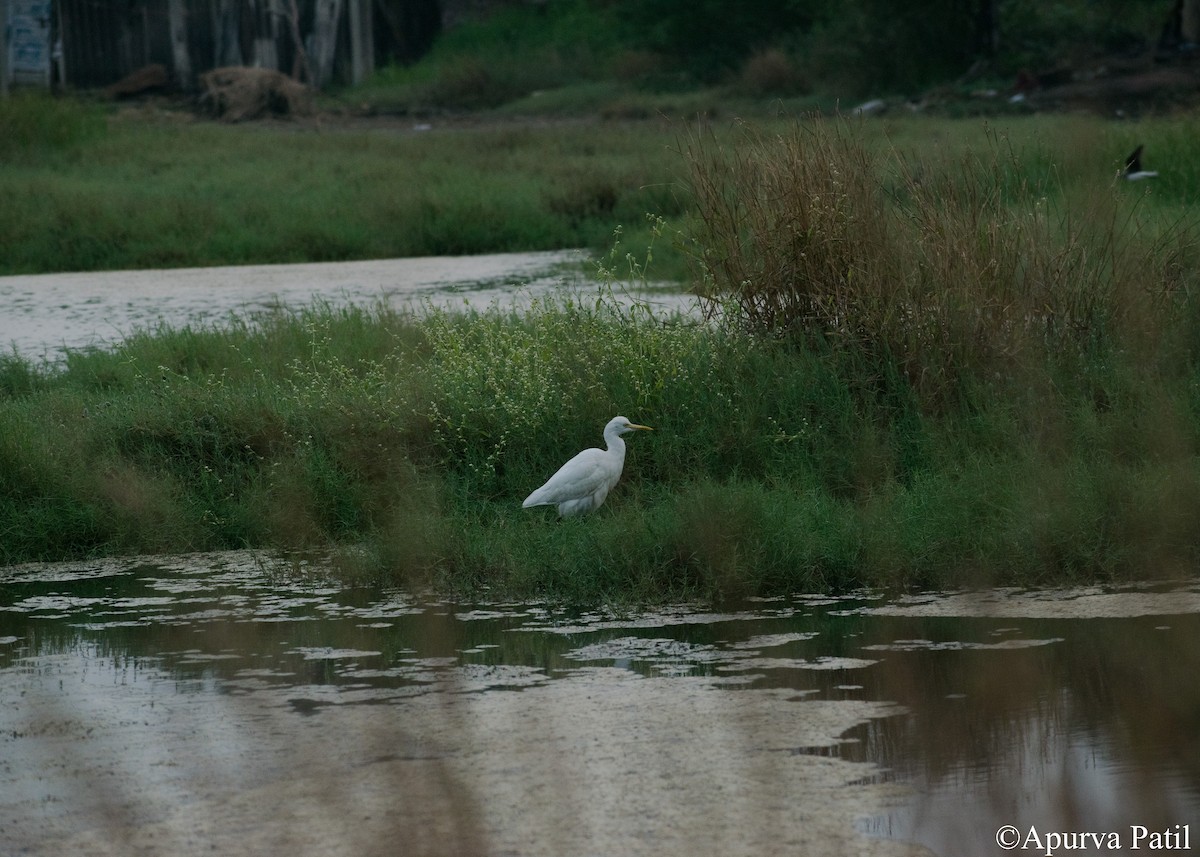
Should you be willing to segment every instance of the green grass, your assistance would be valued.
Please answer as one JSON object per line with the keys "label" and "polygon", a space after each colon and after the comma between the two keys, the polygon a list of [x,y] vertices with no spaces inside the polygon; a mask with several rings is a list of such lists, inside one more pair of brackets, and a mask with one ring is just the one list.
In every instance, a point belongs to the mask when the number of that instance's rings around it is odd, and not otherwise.
{"label": "green grass", "polygon": [[[0,412],[0,562],[63,558],[117,552],[201,550],[245,546],[334,550],[345,571],[463,591],[543,596],[578,601],[720,597],[870,586],[909,587],[1157,578],[1193,568],[1200,542],[1200,470],[1196,457],[1200,386],[1192,363],[1167,373],[1110,353],[1082,373],[1070,359],[1047,365],[1037,387],[984,378],[952,409],[929,413],[899,373],[875,375],[855,356],[683,322],[664,325],[643,314],[586,302],[542,305],[529,314],[434,315],[425,321],[387,311],[309,309],[227,329],[162,331],[135,337],[113,353],[75,354],[65,369],[50,371],[8,360]],[[593,516],[556,522],[550,509],[521,510],[520,500],[575,451],[598,442],[602,424],[617,411],[654,425],[656,432],[631,439],[624,478],[606,505]]]}
{"label": "green grass", "polygon": [[1020,146],[1007,133],[991,132],[978,148],[946,152],[927,149],[919,161],[906,152],[870,143],[854,124],[809,122],[782,134],[764,135],[751,130],[733,147],[700,132],[689,139],[686,153],[699,217],[687,238],[694,275],[709,310],[757,333],[819,342],[836,350],[878,356],[906,378],[927,408],[956,395],[961,383],[992,375],[1020,376],[1066,355],[1085,362],[1099,342],[1137,350],[1174,327],[1174,313],[1191,311],[1189,300],[1179,298],[1180,279],[1195,266],[1196,240],[1190,224],[1172,219],[1173,201],[1151,211],[1144,195],[1107,176],[1099,163],[1069,182],[1061,175],[1079,165],[1059,160],[1039,144]]}
{"label": "green grass", "polygon": [[31,93],[18,91],[0,100],[0,160],[20,161],[33,155],[50,151],[58,152],[73,149],[102,137],[105,129],[103,113],[98,107],[64,99],[55,99],[36,92]]}
{"label": "green grass", "polygon": [[[0,160],[0,192],[10,204],[0,207],[0,274],[82,270],[339,260],[585,247],[600,255],[607,249],[614,227],[623,226],[628,245],[641,248],[651,239],[646,214],[665,217],[672,226],[684,228],[697,212],[687,160],[680,157],[695,126],[681,117],[708,113],[716,141],[728,147],[744,145],[746,135],[731,115],[747,103],[707,98],[703,92],[680,94],[662,117],[642,101],[616,99],[597,109],[613,118],[533,120],[492,113],[490,120],[459,124],[434,122],[431,131],[415,132],[405,123],[368,130],[315,130],[292,126],[229,126],[122,115],[105,118],[92,106],[56,99],[12,99],[4,106],[30,130],[17,153]],[[958,173],[964,150],[988,148],[987,131],[1003,140],[1017,185],[1048,188],[1050,201],[1108,184],[1123,157],[1140,140],[1147,144],[1147,162],[1163,171],[1162,182],[1124,190],[1165,227],[1186,214],[1200,187],[1200,172],[1189,167],[1193,122],[1177,119],[1118,126],[1080,117],[1009,118],[999,125],[973,121],[887,119],[865,124],[855,132],[875,159],[894,150],[916,175],[933,163]],[[775,102],[758,104],[756,126],[765,137],[791,134],[794,119]],[[658,242],[655,276],[684,280],[686,267],[672,242]],[[553,103],[554,91],[526,101]]]}
{"label": "green grass", "polygon": [[[1200,320],[1189,204],[1195,193],[1188,120],[1112,125],[1079,118],[1029,118],[996,125],[943,122],[713,124],[711,133],[656,123],[501,124],[422,134],[302,131],[110,122],[106,132],[0,165],[0,186],[29,204],[0,209],[9,270],[309,259],[605,244],[615,225],[639,225],[605,264],[641,271],[641,252],[655,232],[653,275],[672,244],[710,300],[712,323],[664,322],[602,300],[541,304],[529,313],[413,316],[319,306],[214,329],[145,331],[110,352],[74,352],[63,368],[0,360],[0,562],[246,546],[333,550],[346,571],[453,589],[591,601],[713,597],[872,586],[912,587],[1122,580],[1193,572],[1200,547]],[[522,510],[519,501],[579,449],[599,443],[601,426],[617,412],[658,429],[631,439],[624,479],[597,515],[557,523],[548,509]],[[1114,180],[1121,156],[1142,140],[1164,173],[1157,183],[1131,187]]]}
{"label": "green grass", "polygon": [[323,132],[147,122],[114,117],[105,134],[68,149],[42,150],[20,161],[0,162],[0,192],[11,203],[0,208],[0,273],[319,261],[587,247],[605,249],[616,224],[643,224],[648,211],[671,215],[682,211],[671,186],[678,160],[670,151],[672,135],[655,126],[575,124],[548,130],[518,125],[438,129],[418,134],[403,130]]}

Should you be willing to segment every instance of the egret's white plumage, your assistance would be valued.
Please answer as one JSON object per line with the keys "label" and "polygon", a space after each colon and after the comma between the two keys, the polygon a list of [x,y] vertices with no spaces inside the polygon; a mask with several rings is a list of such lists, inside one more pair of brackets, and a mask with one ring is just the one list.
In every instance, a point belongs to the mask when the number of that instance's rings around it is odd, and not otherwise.
{"label": "egret's white plumage", "polygon": [[593,448],[582,451],[568,461],[542,486],[529,495],[521,505],[525,508],[542,505],[556,505],[560,516],[564,517],[591,511],[602,505],[607,495],[617,482],[623,469],[626,446],[620,435],[635,430],[653,430],[649,427],[632,423],[625,417],[617,416],[606,425],[604,432],[607,450]]}

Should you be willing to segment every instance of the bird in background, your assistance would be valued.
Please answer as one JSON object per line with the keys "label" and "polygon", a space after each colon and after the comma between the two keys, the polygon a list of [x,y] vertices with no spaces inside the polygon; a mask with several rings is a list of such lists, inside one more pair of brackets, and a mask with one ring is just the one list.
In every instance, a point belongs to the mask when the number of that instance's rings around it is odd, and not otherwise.
{"label": "bird in background", "polygon": [[1123,178],[1128,181],[1137,181],[1148,178],[1153,178],[1158,176],[1158,171],[1147,171],[1142,169],[1141,162],[1141,156],[1145,145],[1139,144],[1133,152],[1126,158]]}
{"label": "bird in background", "polygon": [[522,504],[523,508],[545,505],[556,505],[560,516],[567,517],[595,510],[602,505],[608,494],[618,481],[623,469],[626,447],[621,435],[636,430],[651,431],[651,427],[632,423],[626,417],[618,416],[608,422],[603,434],[608,449],[591,448],[583,450],[568,461],[543,485],[528,496]]}

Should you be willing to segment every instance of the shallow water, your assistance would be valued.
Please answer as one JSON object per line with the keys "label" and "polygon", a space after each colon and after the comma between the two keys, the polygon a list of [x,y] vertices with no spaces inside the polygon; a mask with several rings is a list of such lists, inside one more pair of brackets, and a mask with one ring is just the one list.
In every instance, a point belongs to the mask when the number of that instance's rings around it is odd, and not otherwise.
{"label": "shallow water", "polygon": [[947,596],[887,602],[865,595],[752,601],[717,611],[686,606],[628,615],[574,611],[538,603],[459,604],[380,589],[340,587],[314,565],[235,553],[0,569],[0,854],[393,853],[399,836],[410,854],[903,854],[909,841],[944,856],[1003,853],[994,842],[1012,824],[1022,836],[1021,853],[1045,853],[1060,831],[1092,831],[1123,852],[1158,831],[1160,845],[1200,844],[1200,587]]}
{"label": "shallow water", "polygon": [[[586,256],[580,251],[563,251],[318,263],[151,270],[90,272],[0,277],[0,348],[13,348],[25,358],[56,361],[65,349],[111,346],[134,331],[159,326],[209,325],[277,306],[305,307],[320,299],[334,305],[383,303],[399,309],[419,309],[425,305],[485,309],[492,304],[520,306],[535,297],[593,291],[596,285],[581,282],[578,271]],[[668,312],[685,307],[688,302],[682,295],[654,294],[637,296]]]}

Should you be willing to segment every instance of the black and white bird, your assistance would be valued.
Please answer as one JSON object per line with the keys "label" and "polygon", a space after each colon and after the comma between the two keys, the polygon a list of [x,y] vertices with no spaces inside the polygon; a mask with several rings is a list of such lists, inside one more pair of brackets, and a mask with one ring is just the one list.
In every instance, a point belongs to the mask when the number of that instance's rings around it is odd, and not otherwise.
{"label": "black and white bird", "polygon": [[1144,179],[1158,177],[1158,171],[1147,171],[1142,169],[1141,162],[1141,156],[1144,148],[1143,144],[1139,144],[1133,152],[1126,158],[1123,178],[1128,181],[1138,181]]}

